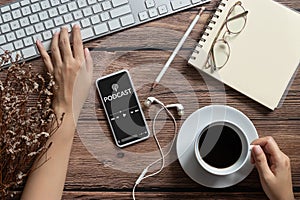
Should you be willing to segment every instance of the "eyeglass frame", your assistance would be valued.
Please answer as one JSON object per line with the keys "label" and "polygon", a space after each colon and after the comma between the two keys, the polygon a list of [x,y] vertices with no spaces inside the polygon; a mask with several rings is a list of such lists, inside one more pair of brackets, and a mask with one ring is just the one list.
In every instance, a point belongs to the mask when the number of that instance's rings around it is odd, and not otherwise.
{"label": "eyeglass frame", "polygon": [[[241,1],[237,1],[230,9],[226,17],[226,19],[225,21],[220,28],[212,44],[212,46],[209,52],[209,55],[206,62],[207,67],[205,66],[206,69],[211,68],[211,72],[213,72],[222,68],[226,65],[229,59],[231,51],[230,46],[226,39],[225,40],[225,36],[227,33],[236,35],[243,31],[246,25],[248,11],[242,6],[242,2]],[[225,62],[222,66],[217,68],[216,65],[214,52],[213,50],[215,46],[218,41],[223,41],[223,43],[227,45],[229,49],[229,54]],[[228,22],[229,22],[238,18],[240,18],[241,17],[245,17],[245,22],[242,28],[237,32],[232,32],[228,27]],[[241,13],[228,19],[228,18],[233,11],[236,6],[239,6],[245,11]],[[221,39],[218,39],[219,36],[225,25],[227,30],[224,33]],[[210,57],[212,57],[212,63],[209,63]]]}

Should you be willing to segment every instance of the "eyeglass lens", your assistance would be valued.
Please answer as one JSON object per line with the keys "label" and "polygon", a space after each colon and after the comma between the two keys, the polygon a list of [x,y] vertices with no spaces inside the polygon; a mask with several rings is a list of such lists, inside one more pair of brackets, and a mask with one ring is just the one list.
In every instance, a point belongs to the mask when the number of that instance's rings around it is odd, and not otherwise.
{"label": "eyeglass lens", "polygon": [[244,8],[239,4],[237,4],[229,11],[225,24],[227,31],[225,32],[229,33],[229,36],[228,34],[224,34],[222,38],[217,40],[214,45],[212,49],[213,53],[212,52],[213,60],[213,64],[215,69],[221,69],[227,62],[231,53],[230,46],[228,42],[227,43],[228,36],[230,37],[230,33],[231,34],[238,34],[244,29],[246,22],[246,15],[241,15],[246,12]]}

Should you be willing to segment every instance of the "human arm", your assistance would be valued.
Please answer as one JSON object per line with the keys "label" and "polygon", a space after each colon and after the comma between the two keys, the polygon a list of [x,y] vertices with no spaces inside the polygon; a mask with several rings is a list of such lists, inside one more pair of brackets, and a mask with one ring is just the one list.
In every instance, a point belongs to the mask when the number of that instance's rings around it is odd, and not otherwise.
{"label": "human arm", "polygon": [[274,200],[293,200],[294,196],[292,186],[292,182],[290,161],[289,157],[282,152],[275,141],[272,137],[264,137],[256,140],[252,142],[253,147],[252,152],[252,162],[256,167],[258,171],[262,187],[269,199]]}
{"label": "human arm", "polygon": [[83,46],[79,27],[74,25],[72,33],[73,52],[70,45],[69,36],[66,28],[62,28],[61,33],[56,33],[53,37],[51,46],[52,56],[50,57],[42,45],[38,40],[37,45],[48,72],[54,76],[55,84],[54,97],[52,106],[58,118],[64,114],[62,123],[57,131],[51,136],[47,142],[48,144],[52,143],[46,154],[40,159],[35,162],[33,168],[40,166],[33,171],[29,176],[22,195],[22,199],[61,199],[65,181],[68,165],[74,135],[79,115],[84,102],[87,97],[92,80],[93,62],[88,49],[83,49]]}

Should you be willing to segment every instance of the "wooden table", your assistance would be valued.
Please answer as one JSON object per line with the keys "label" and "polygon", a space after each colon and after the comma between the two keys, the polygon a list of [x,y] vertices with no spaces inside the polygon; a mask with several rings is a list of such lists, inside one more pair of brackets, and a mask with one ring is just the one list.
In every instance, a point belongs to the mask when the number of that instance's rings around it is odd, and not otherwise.
{"label": "wooden table", "polygon": [[[182,118],[176,117],[179,128],[186,118],[197,109],[212,104],[225,104],[236,108],[243,112],[253,121],[260,137],[269,135],[274,137],[281,148],[291,159],[293,183],[296,198],[300,198],[300,106],[300,73],[297,74],[284,103],[282,107],[273,112],[236,91],[208,77],[201,75],[192,67],[187,65],[187,60],[197,42],[200,38],[209,19],[215,10],[220,0],[212,0],[212,2],[206,5],[207,9],[194,29],[180,52],[176,57],[161,83],[153,92],[148,93],[152,82],[168,58],[199,9],[195,8],[158,20],[105,37],[84,44],[90,48],[95,62],[94,79],[106,74],[122,69],[129,69],[141,102],[149,96],[155,96],[166,104],[181,102],[185,107],[185,114]],[[79,118],[78,130],[74,142],[64,191],[62,199],[131,199],[131,193],[134,183],[143,169],[150,163],[160,157],[156,145],[152,137],[147,140],[124,149],[117,148],[114,144],[105,115],[94,86]],[[159,175],[142,181],[136,192],[136,199],[267,199],[260,184],[256,169],[244,180],[236,185],[225,189],[213,189],[202,186],[196,183],[185,174],[176,157],[176,153],[172,152],[171,157],[165,168]],[[158,137],[165,150],[173,137],[173,123],[162,114],[157,122],[157,126],[160,131]],[[280,2],[287,6],[300,11],[300,2],[296,0],[281,0]],[[150,128],[157,107],[152,106],[150,110],[144,110]],[[31,61],[37,71],[44,72],[41,59]],[[0,4],[11,2],[10,0],[3,0]]]}

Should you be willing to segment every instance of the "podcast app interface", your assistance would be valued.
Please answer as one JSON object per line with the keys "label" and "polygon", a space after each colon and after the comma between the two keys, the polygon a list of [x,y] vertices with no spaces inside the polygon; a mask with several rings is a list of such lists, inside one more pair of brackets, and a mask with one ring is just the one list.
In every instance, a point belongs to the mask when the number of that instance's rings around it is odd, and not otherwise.
{"label": "podcast app interface", "polygon": [[104,105],[106,108],[107,114],[114,132],[117,142],[120,145],[126,144],[141,138],[148,136],[148,133],[143,116],[139,107],[137,99],[134,93],[135,92],[128,75],[125,71],[101,80],[98,83],[98,87],[101,93],[102,98]]}

